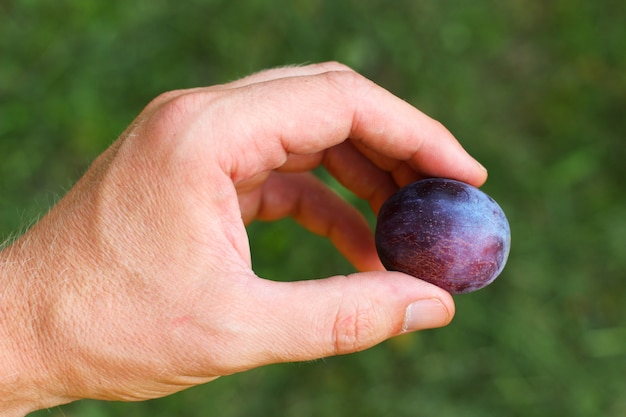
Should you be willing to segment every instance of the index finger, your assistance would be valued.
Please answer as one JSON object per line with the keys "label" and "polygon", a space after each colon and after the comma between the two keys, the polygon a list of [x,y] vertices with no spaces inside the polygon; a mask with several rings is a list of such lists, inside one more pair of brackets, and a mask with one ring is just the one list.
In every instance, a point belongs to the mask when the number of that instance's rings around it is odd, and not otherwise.
{"label": "index finger", "polygon": [[259,173],[278,168],[286,162],[289,155],[309,155],[319,153],[348,139],[360,142],[363,146],[388,159],[404,161],[424,175],[452,178],[479,186],[486,180],[486,170],[468,154],[454,137],[443,125],[379,86],[352,71],[331,71],[320,74],[280,78],[232,89],[215,101],[212,110],[224,115],[218,122],[221,132],[215,132],[215,123],[209,127],[222,138],[228,137],[229,141],[220,147],[220,160],[235,182],[253,177]]}

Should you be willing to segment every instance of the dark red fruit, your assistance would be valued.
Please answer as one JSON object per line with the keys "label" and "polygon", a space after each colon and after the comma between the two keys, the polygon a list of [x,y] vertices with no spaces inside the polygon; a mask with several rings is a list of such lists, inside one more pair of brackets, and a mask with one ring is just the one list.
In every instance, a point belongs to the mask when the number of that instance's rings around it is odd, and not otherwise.
{"label": "dark red fruit", "polygon": [[387,269],[406,273],[436,285],[454,294],[473,292],[489,284],[503,271],[510,249],[510,228],[506,216],[498,204],[489,196],[475,187],[455,180],[434,178],[418,181],[401,188],[386,201],[379,212],[375,235],[376,248],[382,263]]}

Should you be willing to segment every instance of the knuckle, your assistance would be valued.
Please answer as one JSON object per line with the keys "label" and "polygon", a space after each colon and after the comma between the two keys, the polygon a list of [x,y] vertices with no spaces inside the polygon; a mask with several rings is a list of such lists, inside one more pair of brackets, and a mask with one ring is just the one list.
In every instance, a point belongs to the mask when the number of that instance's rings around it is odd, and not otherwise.
{"label": "knuckle", "polygon": [[[194,125],[193,120],[207,107],[207,103],[214,98],[212,94],[194,90],[176,90],[163,93],[155,98],[146,108],[139,118],[138,127],[143,134],[138,136],[144,146],[150,148],[152,152],[159,150],[167,150],[178,146],[182,133]],[[136,128],[132,132],[139,133]]]}
{"label": "knuckle", "polygon": [[353,71],[337,70],[333,70],[320,75],[325,83],[329,91],[336,99],[339,103],[348,104],[347,108],[353,109],[358,107],[365,101],[370,100],[379,87],[373,82],[358,73]]}
{"label": "knuckle", "polygon": [[149,103],[148,107],[159,107],[173,99],[185,93],[183,90],[170,90],[172,91],[167,91],[160,94],[156,97]]}
{"label": "knuckle", "polygon": [[373,309],[370,307],[365,307],[357,305],[342,306],[336,316],[333,328],[332,337],[333,350],[336,355],[356,352],[364,349],[373,344],[376,339],[376,327],[373,318]]}
{"label": "knuckle", "polygon": [[193,91],[185,92],[178,92],[174,91],[172,92],[164,93],[156,99],[161,103],[155,112],[155,116],[160,120],[173,121],[180,121],[185,119],[188,115],[192,114],[198,109],[202,108],[202,102],[207,94]]}
{"label": "knuckle", "polygon": [[329,84],[335,87],[343,93],[348,92],[353,92],[360,89],[366,79],[359,74],[353,71],[349,71],[334,69],[333,70],[325,72],[321,74]]}

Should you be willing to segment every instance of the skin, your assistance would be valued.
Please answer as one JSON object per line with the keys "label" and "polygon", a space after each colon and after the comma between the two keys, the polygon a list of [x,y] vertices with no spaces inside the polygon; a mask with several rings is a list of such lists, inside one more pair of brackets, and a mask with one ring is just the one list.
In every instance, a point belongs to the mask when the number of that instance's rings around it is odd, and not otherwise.
{"label": "skin", "polygon": [[[377,257],[371,232],[362,216],[309,173],[320,164],[358,196],[368,200],[374,212],[400,186],[427,175],[455,178],[478,186],[486,180],[486,170],[464,151],[452,135],[439,123],[340,63],[321,64],[268,70],[225,85],[165,93],[153,100],[114,144],[94,161],[87,173],[48,214],[0,254],[0,408],[6,416],[21,416],[31,411],[84,398],[133,401],[159,397],[227,375],[271,363],[308,360],[359,351],[404,332],[448,325],[455,312],[451,296],[441,289],[401,273],[384,271]],[[245,225],[255,219],[274,220],[290,215],[306,228],[328,238],[361,273],[286,284],[260,278],[253,272]]]}

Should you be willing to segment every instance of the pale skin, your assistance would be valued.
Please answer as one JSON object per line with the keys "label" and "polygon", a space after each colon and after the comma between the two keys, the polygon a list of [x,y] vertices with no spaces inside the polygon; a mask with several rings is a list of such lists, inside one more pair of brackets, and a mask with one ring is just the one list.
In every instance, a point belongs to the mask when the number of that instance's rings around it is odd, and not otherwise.
{"label": "pale skin", "polygon": [[[464,151],[455,138],[439,123],[340,63],[321,64],[267,70],[228,84],[166,93],[153,100],[119,139],[94,162],[88,171],[55,207],[18,240],[0,252],[0,408],[5,416],[22,416],[30,412],[84,398],[132,401],[161,397],[222,376],[273,363],[309,360],[360,351],[402,333],[448,325],[455,312],[452,297],[444,290],[403,274],[384,271],[377,257],[370,228],[360,213],[317,180],[310,171],[321,165],[357,196],[367,200],[375,214],[389,194],[411,181],[428,176],[455,178],[479,187],[486,179],[486,170]],[[268,221],[290,216],[312,232],[326,236],[360,273],[315,280],[281,283],[256,276],[252,268],[246,225],[255,219]]]}

